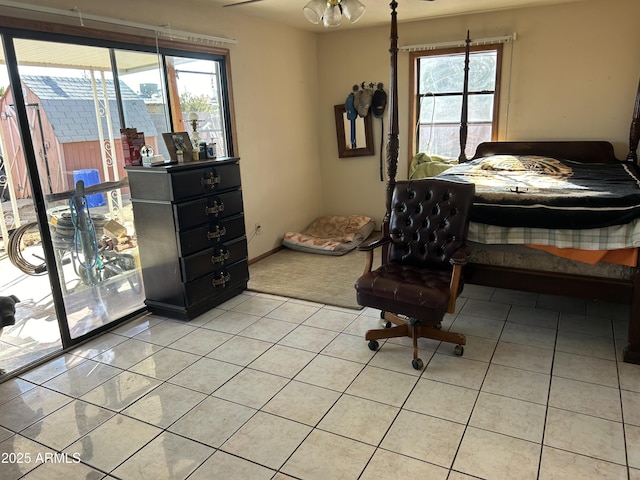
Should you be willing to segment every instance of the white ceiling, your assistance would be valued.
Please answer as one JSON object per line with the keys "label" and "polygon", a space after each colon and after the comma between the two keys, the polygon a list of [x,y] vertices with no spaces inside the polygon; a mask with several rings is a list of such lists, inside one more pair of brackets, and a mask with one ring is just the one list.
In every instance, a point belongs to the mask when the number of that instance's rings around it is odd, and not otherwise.
{"label": "white ceiling", "polygon": [[[433,1],[415,0],[398,0],[397,12],[399,22],[465,14],[535,6],[567,3],[585,0],[437,0]],[[328,31],[320,25],[315,25],[306,20],[301,10],[308,0],[260,0],[254,2],[237,5],[226,8],[237,13],[276,21],[299,28],[319,32]],[[389,0],[360,0],[367,7],[363,16],[356,24],[351,24],[344,18],[341,28],[357,28],[388,24],[390,16]],[[223,6],[238,3],[245,0],[205,0],[216,5]]]}

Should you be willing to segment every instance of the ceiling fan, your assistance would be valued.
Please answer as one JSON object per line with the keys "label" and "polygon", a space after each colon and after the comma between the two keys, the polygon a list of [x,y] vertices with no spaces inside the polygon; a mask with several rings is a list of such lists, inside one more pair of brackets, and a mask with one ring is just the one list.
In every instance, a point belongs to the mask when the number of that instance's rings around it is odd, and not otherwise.
{"label": "ceiling fan", "polygon": [[[263,1],[261,0],[244,0],[239,2],[223,5],[223,7],[231,7],[243,5],[253,3]],[[425,0],[428,1],[435,1],[433,0]]]}
{"label": "ceiling fan", "polygon": [[238,6],[246,4],[258,2],[263,0],[244,0],[239,2],[228,4],[223,5],[223,7],[231,7]]}

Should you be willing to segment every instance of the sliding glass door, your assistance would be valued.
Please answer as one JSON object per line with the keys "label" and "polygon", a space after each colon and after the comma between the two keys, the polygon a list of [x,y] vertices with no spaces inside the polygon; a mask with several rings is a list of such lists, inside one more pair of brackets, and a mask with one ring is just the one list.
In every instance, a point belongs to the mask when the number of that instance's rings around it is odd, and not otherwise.
{"label": "sliding glass door", "polygon": [[20,127],[9,86],[9,75],[5,64],[0,67],[0,296],[18,299],[14,325],[5,326],[0,337],[0,369],[10,372],[60,350],[62,346],[57,314],[51,293],[51,287],[47,272],[32,192],[31,181],[27,173],[25,158],[20,139]]}
{"label": "sliding glass door", "polygon": [[77,344],[145,310],[145,298],[126,168],[122,129],[136,129],[147,149],[170,159],[161,133],[188,131],[192,140],[216,143],[219,156],[233,154],[225,56],[197,52],[192,57],[182,50],[162,49],[157,45],[133,45],[93,38],[81,39],[53,33],[20,32],[0,29],[3,43],[0,73],[0,159],[1,249],[8,253],[13,245],[15,252],[0,258],[0,295],[16,295],[19,300],[16,325],[6,328],[1,339],[0,368],[13,372],[47,355]]}
{"label": "sliding glass door", "polygon": [[[135,229],[125,176],[121,151],[119,111],[111,65],[110,50],[105,48],[23,39],[16,39],[14,45],[29,131],[48,223],[39,225],[41,229],[48,229],[64,306],[65,318],[61,323],[63,335],[76,339],[142,308],[144,299],[135,238]],[[143,101],[121,85],[121,95],[129,108],[136,111],[151,137],[155,136],[149,130],[153,126]]]}

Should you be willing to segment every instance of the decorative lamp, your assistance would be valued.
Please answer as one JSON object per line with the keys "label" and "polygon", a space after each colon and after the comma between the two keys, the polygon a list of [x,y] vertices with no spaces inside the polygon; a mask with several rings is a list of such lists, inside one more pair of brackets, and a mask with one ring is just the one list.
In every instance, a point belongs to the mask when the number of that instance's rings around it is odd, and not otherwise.
{"label": "decorative lamp", "polygon": [[197,131],[197,127],[199,118],[196,112],[191,112],[188,117],[188,121],[190,124],[192,129],[192,133],[191,135],[194,148],[198,149],[198,144],[200,139],[199,134]]}
{"label": "decorative lamp", "polygon": [[308,20],[315,24],[322,22],[325,28],[338,28],[341,24],[341,18],[343,14],[352,24],[361,18],[365,10],[365,6],[358,0],[310,0],[303,9],[303,13]]}

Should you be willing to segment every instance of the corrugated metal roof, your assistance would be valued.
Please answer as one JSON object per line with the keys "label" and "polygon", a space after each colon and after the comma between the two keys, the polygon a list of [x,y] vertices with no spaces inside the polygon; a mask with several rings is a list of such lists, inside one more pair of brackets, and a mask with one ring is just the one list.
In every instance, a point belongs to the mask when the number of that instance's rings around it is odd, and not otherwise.
{"label": "corrugated metal roof", "polygon": [[[99,140],[93,89],[91,80],[86,78],[22,75],[21,80],[39,99],[41,108],[49,121],[60,143],[91,141]],[[157,136],[158,133],[143,99],[124,83],[120,81],[120,90],[128,127],[135,127],[147,137]],[[114,137],[119,138],[121,125],[119,120],[113,80],[106,79],[106,87]],[[101,80],[96,80],[96,87],[99,100],[103,98]],[[105,116],[101,118],[104,135],[108,137],[107,120]]]}

